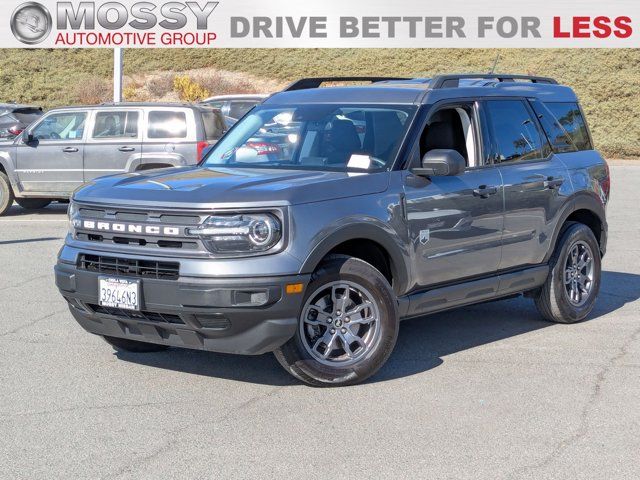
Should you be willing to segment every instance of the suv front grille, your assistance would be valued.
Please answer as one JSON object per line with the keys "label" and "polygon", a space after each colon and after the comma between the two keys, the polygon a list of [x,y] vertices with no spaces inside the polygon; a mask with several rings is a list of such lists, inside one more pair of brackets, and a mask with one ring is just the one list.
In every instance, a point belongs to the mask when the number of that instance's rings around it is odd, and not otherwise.
{"label": "suv front grille", "polygon": [[179,315],[155,312],[137,311],[130,311],[122,309],[102,306],[91,304],[86,305],[94,312],[98,314],[107,315],[124,319],[135,320],[142,320],[151,322],[176,324],[185,325]]}
{"label": "suv front grille", "polygon": [[106,274],[170,280],[175,280],[179,278],[179,263],[175,262],[163,262],[146,260],[130,259],[83,254],[79,260],[79,268],[84,270]]}

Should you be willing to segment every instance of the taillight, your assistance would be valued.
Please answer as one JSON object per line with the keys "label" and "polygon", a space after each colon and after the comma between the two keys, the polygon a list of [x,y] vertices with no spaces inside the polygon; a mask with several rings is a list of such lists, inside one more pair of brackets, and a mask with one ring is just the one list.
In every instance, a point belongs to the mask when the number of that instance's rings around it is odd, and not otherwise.
{"label": "taillight", "polygon": [[277,153],[280,152],[280,147],[276,144],[265,142],[247,142],[245,147],[255,150],[257,153],[257,155],[265,155],[273,153]]}
{"label": "taillight", "polygon": [[606,199],[608,200],[610,193],[611,182],[610,171],[608,164],[605,162],[606,175],[605,177],[601,182],[601,187]]}
{"label": "taillight", "polygon": [[8,131],[11,134],[17,136],[21,134],[22,134],[23,130],[22,128],[14,126],[9,128]]}
{"label": "taillight", "polygon": [[200,162],[203,160],[204,152],[205,149],[210,146],[210,143],[206,141],[202,141],[197,143],[197,161]]}

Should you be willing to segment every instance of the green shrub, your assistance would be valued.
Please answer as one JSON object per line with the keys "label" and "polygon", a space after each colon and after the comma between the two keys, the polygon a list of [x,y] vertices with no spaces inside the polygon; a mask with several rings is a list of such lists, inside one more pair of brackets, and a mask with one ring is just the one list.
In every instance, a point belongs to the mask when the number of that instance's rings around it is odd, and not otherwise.
{"label": "green shrub", "polygon": [[210,96],[209,91],[197,83],[187,76],[176,76],[174,80],[174,89],[179,95],[180,99],[189,102],[194,102],[202,100]]}

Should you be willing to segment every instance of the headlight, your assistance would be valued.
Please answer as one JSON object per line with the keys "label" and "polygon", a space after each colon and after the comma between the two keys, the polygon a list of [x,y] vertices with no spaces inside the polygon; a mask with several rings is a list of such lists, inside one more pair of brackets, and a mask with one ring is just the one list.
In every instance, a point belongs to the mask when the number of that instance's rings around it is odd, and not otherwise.
{"label": "headlight", "polygon": [[68,210],[69,226],[69,233],[73,236],[76,228],[80,227],[80,221],[77,217],[78,213],[78,206],[70,199]]}
{"label": "headlight", "polygon": [[228,215],[212,216],[206,219],[204,223],[198,227],[186,230],[188,234],[200,237],[208,250],[214,253],[225,254],[256,253],[268,251],[277,245],[282,237],[282,225],[279,219],[270,214],[242,214],[240,215]]}

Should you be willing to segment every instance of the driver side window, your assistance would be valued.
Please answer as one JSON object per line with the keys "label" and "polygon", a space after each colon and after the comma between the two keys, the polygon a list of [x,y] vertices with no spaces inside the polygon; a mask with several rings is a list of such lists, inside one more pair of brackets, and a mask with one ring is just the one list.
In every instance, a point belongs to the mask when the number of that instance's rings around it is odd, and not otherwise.
{"label": "driver side window", "polygon": [[79,140],[83,138],[87,113],[66,113],[52,114],[44,119],[31,133],[36,140],[55,140],[60,141],[75,140]]}
{"label": "driver side window", "polygon": [[459,153],[465,160],[467,167],[474,167],[481,166],[482,162],[479,157],[479,150],[476,139],[477,126],[475,119],[473,103],[453,106],[446,106],[437,111],[430,118],[422,133],[420,140],[418,164],[428,151],[439,149],[453,150]]}

